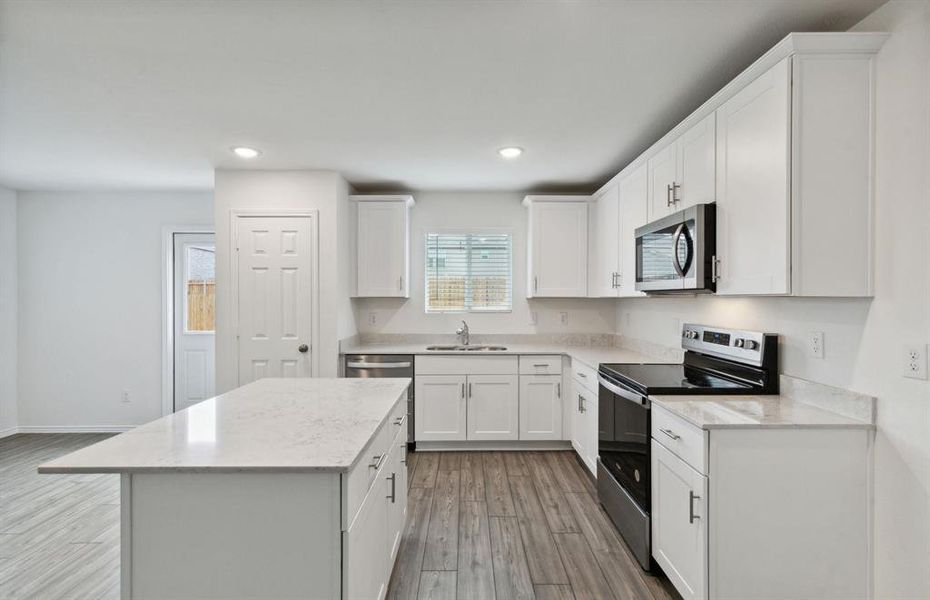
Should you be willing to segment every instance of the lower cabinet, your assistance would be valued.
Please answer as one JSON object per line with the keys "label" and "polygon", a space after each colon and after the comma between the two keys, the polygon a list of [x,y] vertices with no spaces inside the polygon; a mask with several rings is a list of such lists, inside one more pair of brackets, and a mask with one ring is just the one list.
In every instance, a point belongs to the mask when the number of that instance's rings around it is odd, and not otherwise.
{"label": "lower cabinet", "polygon": [[466,375],[416,375],[415,380],[415,440],[420,441],[461,441],[466,439]]}
{"label": "lower cabinet", "polygon": [[520,377],[519,404],[519,440],[562,440],[562,417],[563,413],[562,394],[562,375],[532,375]]}
{"label": "lower cabinet", "polygon": [[519,435],[519,402],[518,379],[516,375],[469,375],[466,379],[466,393],[467,433],[466,440],[517,440]]}
{"label": "lower cabinet", "polygon": [[379,600],[384,598],[405,526],[407,503],[406,428],[401,426],[391,430],[393,438],[386,454],[374,457],[375,461],[371,466],[366,460],[354,468],[367,469],[377,468],[375,479],[344,536],[343,598],[354,600]]}
{"label": "lower cabinet", "polygon": [[596,394],[574,379],[572,394],[572,446],[592,473],[596,473],[596,463],[598,452],[598,428],[598,399]]}
{"label": "lower cabinet", "polygon": [[706,598],[707,554],[707,531],[705,503],[707,496],[707,478],[654,440],[651,447],[652,499],[652,555],[675,586],[684,600],[698,600]]}

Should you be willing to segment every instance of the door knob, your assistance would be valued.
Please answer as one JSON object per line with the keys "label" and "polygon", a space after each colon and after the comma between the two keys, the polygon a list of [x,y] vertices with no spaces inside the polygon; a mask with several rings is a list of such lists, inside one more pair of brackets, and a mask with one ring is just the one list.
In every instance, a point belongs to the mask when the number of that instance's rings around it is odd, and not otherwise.
{"label": "door knob", "polygon": [[303,344],[299,345],[298,350],[301,353],[306,353],[309,349],[308,345],[306,344]]}

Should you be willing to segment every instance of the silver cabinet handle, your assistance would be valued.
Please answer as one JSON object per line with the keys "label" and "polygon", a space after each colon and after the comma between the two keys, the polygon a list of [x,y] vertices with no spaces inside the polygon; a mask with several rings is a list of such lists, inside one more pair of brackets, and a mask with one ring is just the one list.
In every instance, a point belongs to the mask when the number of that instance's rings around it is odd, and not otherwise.
{"label": "silver cabinet handle", "polygon": [[413,364],[410,362],[384,362],[380,363],[374,362],[368,362],[352,361],[346,363],[347,368],[366,369],[403,369],[410,368]]}
{"label": "silver cabinet handle", "polygon": [[577,373],[579,377],[586,379],[587,377],[588,376],[584,373],[579,371],[578,373]]}
{"label": "silver cabinet handle", "polygon": [[468,384],[468,391],[467,395],[469,399],[470,398],[472,397],[472,384],[470,381]]}
{"label": "silver cabinet handle", "polygon": [[720,277],[719,272],[719,268],[720,258],[719,260],[715,254],[711,258],[711,282],[716,283]]}
{"label": "silver cabinet handle", "polygon": [[578,397],[578,410],[581,414],[582,413],[586,412],[584,405],[584,400],[583,396],[579,394]]}
{"label": "silver cabinet handle", "polygon": [[391,482],[391,491],[389,496],[386,496],[386,498],[390,499],[393,504],[396,500],[396,473],[392,473],[388,478]]}
{"label": "silver cabinet handle", "polygon": [[667,207],[671,206],[672,204],[672,185],[670,184],[668,185],[667,186]]}
{"label": "silver cabinet handle", "polygon": [[460,395],[460,399],[464,399],[465,397],[465,383],[462,383],[461,386]]}
{"label": "silver cabinet handle", "polygon": [[538,292],[538,277],[536,276],[534,276],[534,292]]}
{"label": "silver cabinet handle", "polygon": [[561,382],[557,383],[557,398],[561,398]]}
{"label": "silver cabinet handle", "polygon": [[534,362],[533,367],[538,368],[544,367],[548,367],[548,363],[535,363]]}
{"label": "silver cabinet handle", "polygon": [[403,452],[403,458],[401,458],[400,462],[405,465],[407,464],[406,455],[406,449],[407,443],[408,442],[404,441],[399,445],[399,447]]}
{"label": "silver cabinet handle", "polygon": [[395,418],[394,425],[398,426],[402,426],[404,422],[405,422],[407,418],[407,414],[404,414],[403,416]]}
{"label": "silver cabinet handle", "polygon": [[376,455],[372,457],[375,462],[369,464],[369,467],[377,470],[381,465],[385,456],[384,454],[380,455]]}
{"label": "silver cabinet handle", "polygon": [[399,278],[399,291],[403,291],[404,285],[404,278],[405,277],[401,276]]}
{"label": "silver cabinet handle", "polygon": [[672,186],[672,204],[678,203],[681,200],[678,195],[678,190],[680,190],[681,186],[680,184],[673,181]]}
{"label": "silver cabinet handle", "polygon": [[660,431],[670,438],[674,440],[676,440],[680,439],[680,436],[674,433],[672,430],[668,429],[661,429],[660,427],[659,431]]}
{"label": "silver cabinet handle", "polygon": [[699,500],[700,496],[695,495],[694,492],[689,490],[689,523],[693,524],[695,520],[700,519],[700,516],[694,514],[694,500]]}

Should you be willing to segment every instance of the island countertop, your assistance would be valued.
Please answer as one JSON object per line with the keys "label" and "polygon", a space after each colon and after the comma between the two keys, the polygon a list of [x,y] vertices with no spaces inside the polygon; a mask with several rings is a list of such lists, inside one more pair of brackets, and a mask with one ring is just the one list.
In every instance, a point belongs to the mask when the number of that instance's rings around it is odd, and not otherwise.
{"label": "island countertop", "polygon": [[295,472],[348,471],[357,462],[368,443],[399,401],[406,401],[406,391],[411,382],[410,378],[384,378],[380,379],[262,379],[39,466],[39,473],[266,472]]}

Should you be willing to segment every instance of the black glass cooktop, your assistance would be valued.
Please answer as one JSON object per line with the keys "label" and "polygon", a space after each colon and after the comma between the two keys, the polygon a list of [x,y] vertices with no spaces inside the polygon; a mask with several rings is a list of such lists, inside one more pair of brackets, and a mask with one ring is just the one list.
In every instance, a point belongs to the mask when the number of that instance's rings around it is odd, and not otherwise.
{"label": "black glass cooktop", "polygon": [[724,394],[728,393],[743,394],[753,391],[755,386],[716,375],[708,371],[682,364],[601,364],[600,369],[602,373],[645,395],[664,394]]}

